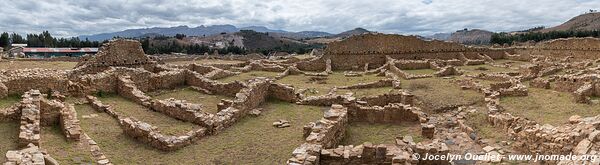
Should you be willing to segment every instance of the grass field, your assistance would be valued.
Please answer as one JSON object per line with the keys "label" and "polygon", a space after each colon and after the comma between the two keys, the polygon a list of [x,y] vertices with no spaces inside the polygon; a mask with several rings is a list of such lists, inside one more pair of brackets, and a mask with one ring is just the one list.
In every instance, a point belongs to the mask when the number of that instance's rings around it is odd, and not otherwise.
{"label": "grass field", "polygon": [[19,123],[16,121],[10,121],[12,122],[4,121],[0,121],[0,154],[1,152],[0,158],[0,162],[4,162],[6,161],[6,157],[4,156],[7,151],[12,150],[18,149],[17,143],[19,132]]}
{"label": "grass field", "polygon": [[53,125],[55,126],[43,127],[41,131],[41,139],[40,146],[48,152],[51,156],[62,164],[94,164],[94,161],[88,147],[82,145],[78,142],[69,142],[64,135],[59,125]]}
{"label": "grass field", "polygon": [[10,95],[12,96],[8,96],[4,98],[0,99],[0,109],[7,108],[21,101],[21,96],[17,95]]}
{"label": "grass field", "polygon": [[155,99],[165,100],[164,99],[174,98],[181,100],[185,100],[190,103],[201,104],[204,111],[209,113],[216,114],[217,112],[217,104],[220,103],[221,99],[228,99],[232,101],[233,97],[224,96],[220,95],[212,95],[204,94],[188,87],[184,88],[167,91],[161,91],[148,94]]}
{"label": "grass field", "polygon": [[99,97],[99,100],[106,104],[111,105],[114,109],[114,110],[122,115],[135,118],[139,120],[150,124],[157,127],[163,134],[168,135],[183,135],[188,132],[195,129],[199,128],[200,126],[190,123],[179,120],[151,110],[146,108],[127,99],[117,95],[109,95],[104,97]]}
{"label": "grass field", "polygon": [[469,105],[484,101],[484,95],[473,90],[463,90],[456,84],[452,82],[448,79],[434,78],[424,78],[420,79],[407,80],[401,81],[401,85],[403,89],[407,89],[424,103],[425,110],[432,110],[453,105]]}
{"label": "grass field", "polygon": [[401,70],[403,71],[411,74],[418,75],[432,75],[436,72],[438,71],[431,69],[417,69],[415,70]]}
{"label": "grass field", "polygon": [[[283,164],[290,156],[293,149],[303,143],[302,130],[304,125],[317,120],[321,118],[326,107],[303,106],[276,101],[269,101],[263,107],[265,111],[258,117],[246,117],[217,135],[205,137],[194,144],[172,152],[165,152],[157,150],[124,135],[118,125],[117,121],[106,114],[100,114],[98,118],[88,119],[82,119],[82,127],[99,145],[110,160],[116,164]],[[291,127],[285,128],[273,128],[271,123],[280,119],[285,119],[291,121]],[[80,115],[95,113],[89,106],[83,105],[88,107],[76,107]]]}
{"label": "grass field", "polygon": [[263,77],[272,78],[276,77],[279,73],[280,72],[276,72],[258,71],[249,71],[251,72],[240,73],[242,74],[227,77],[216,80],[218,81],[227,83],[235,81],[245,81],[256,78],[257,77]]}
{"label": "grass field", "polygon": [[356,123],[350,123],[346,131],[346,135],[342,141],[340,145],[359,145],[365,142],[370,142],[374,144],[395,144],[395,137],[402,137],[406,135],[412,136],[415,142],[419,142],[423,140],[423,138],[420,133],[422,131],[419,123],[388,124],[373,124],[361,122]]}
{"label": "grass field", "polygon": [[596,115],[600,114],[600,104],[595,105],[581,104],[574,102],[572,95],[569,93],[561,92],[545,89],[533,88],[529,88],[529,95],[525,97],[505,97],[501,98],[501,105],[510,113],[514,115],[528,118],[544,124],[560,125],[568,122],[568,118],[573,115],[578,115],[584,117],[596,116]]}
{"label": "grass field", "polygon": [[375,75],[366,75],[359,77],[347,77],[341,72],[335,72],[327,76],[325,80],[320,82],[315,81],[311,80],[311,76],[299,75],[289,75],[275,82],[291,85],[294,86],[297,90],[302,89],[310,89],[304,94],[309,96],[324,95],[328,93],[333,87],[338,86],[345,86],[354,85],[360,83],[366,83],[373,82],[386,78],[384,77],[379,77]]}
{"label": "grass field", "polygon": [[72,69],[76,66],[77,62],[73,62],[53,61],[1,61],[0,64],[0,69],[8,70],[27,69],[39,68],[50,69],[56,69],[63,70]]}
{"label": "grass field", "polygon": [[465,74],[470,75],[475,75],[481,73],[489,73],[508,72],[514,72],[518,70],[515,70],[507,68],[499,67],[488,65],[469,65],[467,66],[459,66],[458,68],[465,72]]}

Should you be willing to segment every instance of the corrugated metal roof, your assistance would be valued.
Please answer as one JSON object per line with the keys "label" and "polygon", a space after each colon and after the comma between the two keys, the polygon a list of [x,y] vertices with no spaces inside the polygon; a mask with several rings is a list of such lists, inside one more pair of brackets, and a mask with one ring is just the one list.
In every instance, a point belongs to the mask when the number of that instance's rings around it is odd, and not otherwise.
{"label": "corrugated metal roof", "polygon": [[27,52],[32,53],[36,52],[55,53],[94,53],[98,52],[98,48],[23,48],[23,52]]}

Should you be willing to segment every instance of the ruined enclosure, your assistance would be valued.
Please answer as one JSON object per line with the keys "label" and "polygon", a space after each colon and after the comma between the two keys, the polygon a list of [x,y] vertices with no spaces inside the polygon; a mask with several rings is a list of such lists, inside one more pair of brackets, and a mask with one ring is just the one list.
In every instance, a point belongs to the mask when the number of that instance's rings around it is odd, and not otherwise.
{"label": "ruined enclosure", "polygon": [[[597,153],[597,112],[600,108],[600,68],[596,48],[584,55],[557,58],[554,54],[581,49],[580,39],[553,41],[529,48],[477,48],[437,41],[424,41],[414,37],[377,34],[366,34],[331,43],[320,57],[283,57],[273,60],[260,57],[208,56],[195,58],[146,56],[136,40],[114,40],[103,45],[97,56],[89,56],[67,69],[48,64],[36,69],[15,68],[10,66],[0,72],[0,152],[6,153],[1,162],[81,164],[357,164],[452,164],[446,161],[421,161],[410,158],[414,154],[460,154],[466,152],[494,154],[534,153],[539,154]],[[477,164],[496,163],[501,160],[481,160]],[[596,40],[585,40],[586,45],[594,47]],[[1,62],[1,67],[11,62]],[[554,164],[568,162],[548,162]]]}

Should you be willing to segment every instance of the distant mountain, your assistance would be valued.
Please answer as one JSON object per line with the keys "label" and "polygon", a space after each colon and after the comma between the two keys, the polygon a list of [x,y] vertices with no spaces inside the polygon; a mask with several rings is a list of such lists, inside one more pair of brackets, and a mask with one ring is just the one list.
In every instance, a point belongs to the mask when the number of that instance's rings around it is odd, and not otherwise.
{"label": "distant mountain", "polygon": [[165,28],[163,27],[159,27],[139,29],[128,29],[123,31],[110,33],[105,33],[90,35],[83,35],[78,37],[81,39],[88,39],[94,41],[101,41],[111,39],[115,37],[121,37],[132,38],[141,37],[162,35],[167,36],[173,36],[177,34],[184,34],[188,36],[207,36],[214,35],[222,33],[233,33],[238,32],[241,30],[252,30],[258,32],[269,33],[273,33],[280,36],[295,39],[299,39],[321,37],[331,36],[332,34],[324,32],[314,31],[290,32],[282,30],[275,30],[262,26],[251,26],[240,28],[238,28],[232,25],[213,25],[211,26],[200,26],[192,28],[185,26],[169,27]]}
{"label": "distant mountain", "polygon": [[432,38],[430,39],[440,40],[444,41],[449,40],[450,36],[451,38],[452,33],[437,33],[430,36],[425,37],[428,38]]}
{"label": "distant mountain", "polygon": [[539,32],[562,31],[569,31],[567,30],[581,31],[600,30],[600,12],[590,12],[592,13],[588,13],[577,16],[562,24],[555,27],[543,29],[539,30]]}
{"label": "distant mountain", "polygon": [[465,29],[466,30],[460,30],[456,32],[452,33],[448,40],[451,41],[463,44],[474,45],[478,45],[489,44],[492,36],[493,32],[488,31],[484,30],[476,29],[469,30]]}
{"label": "distant mountain", "polygon": [[369,33],[371,32],[363,28],[355,28],[355,29],[343,32],[336,35],[331,36],[331,37],[338,38],[346,38],[351,36],[365,34],[365,33]]}

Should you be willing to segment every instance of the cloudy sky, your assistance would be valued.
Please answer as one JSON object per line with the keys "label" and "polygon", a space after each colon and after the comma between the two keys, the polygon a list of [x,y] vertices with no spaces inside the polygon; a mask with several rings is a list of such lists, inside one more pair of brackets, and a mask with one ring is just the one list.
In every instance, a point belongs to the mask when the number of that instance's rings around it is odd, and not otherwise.
{"label": "cloudy sky", "polygon": [[591,9],[600,9],[600,0],[367,0],[225,0],[42,0],[0,0],[0,31],[23,33],[37,33],[48,29],[53,35],[65,37],[119,31],[132,28],[165,27],[184,25],[189,26],[231,24],[239,27],[255,25],[291,31],[314,30],[335,33],[359,27],[386,33],[417,34],[425,35],[441,32],[450,32],[465,28],[476,28],[497,31],[521,30],[537,26],[554,26]]}

